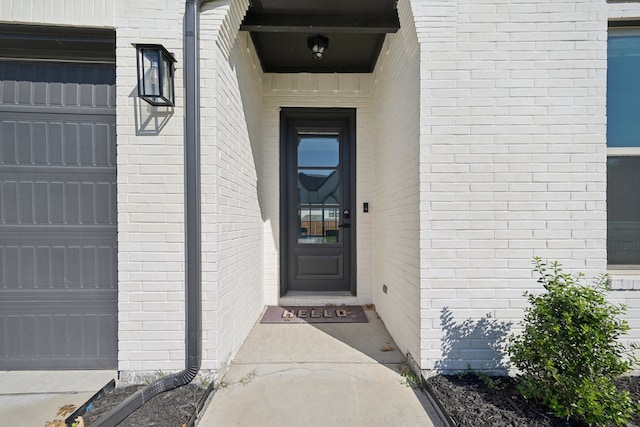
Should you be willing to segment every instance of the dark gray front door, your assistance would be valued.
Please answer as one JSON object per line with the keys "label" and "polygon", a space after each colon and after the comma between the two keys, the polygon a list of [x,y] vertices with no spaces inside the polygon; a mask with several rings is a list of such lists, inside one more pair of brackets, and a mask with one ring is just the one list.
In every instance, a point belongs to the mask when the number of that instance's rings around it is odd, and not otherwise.
{"label": "dark gray front door", "polygon": [[289,108],[281,111],[281,139],[282,251],[281,265],[282,277],[282,294],[298,291],[318,293],[331,292],[349,292],[355,294],[355,211],[353,207],[355,166],[355,109],[297,109]]}
{"label": "dark gray front door", "polygon": [[0,370],[36,369],[114,369],[117,363],[117,228],[116,193],[115,68],[114,64],[12,61],[0,60]]}

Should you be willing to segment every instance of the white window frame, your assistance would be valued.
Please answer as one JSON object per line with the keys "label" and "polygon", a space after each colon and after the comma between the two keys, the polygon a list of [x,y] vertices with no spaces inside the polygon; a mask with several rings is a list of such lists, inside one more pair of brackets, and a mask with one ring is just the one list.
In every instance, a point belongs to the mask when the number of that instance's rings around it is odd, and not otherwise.
{"label": "white window frame", "polygon": [[[611,156],[619,156],[640,157],[640,147],[607,147],[607,159]],[[613,271],[616,276],[625,275],[632,275],[636,276],[640,270],[640,264],[634,265],[623,264],[625,265],[607,264],[607,270]],[[609,28],[608,33],[608,37],[629,36],[640,36],[640,27],[621,27],[619,28]],[[607,235],[607,246],[608,244],[608,233]]]}

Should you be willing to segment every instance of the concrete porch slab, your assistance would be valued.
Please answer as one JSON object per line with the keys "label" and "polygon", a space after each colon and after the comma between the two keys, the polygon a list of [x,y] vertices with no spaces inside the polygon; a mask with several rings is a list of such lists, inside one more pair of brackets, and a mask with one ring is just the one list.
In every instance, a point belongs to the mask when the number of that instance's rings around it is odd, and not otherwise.
{"label": "concrete porch slab", "polygon": [[198,425],[203,427],[224,426],[262,426],[267,427],[348,425],[353,426],[441,426],[439,419],[420,390],[413,390],[401,374],[402,370],[407,368],[405,358],[397,348],[375,311],[368,310],[369,324],[302,324],[280,325],[256,324],[228,371]]}
{"label": "concrete porch slab", "polygon": [[371,363],[396,364],[405,362],[405,358],[401,352],[397,350],[395,343],[376,312],[372,310],[365,310],[369,323],[338,324],[256,324],[244,343],[234,360],[234,364],[295,362],[300,363],[322,362],[331,363]]}

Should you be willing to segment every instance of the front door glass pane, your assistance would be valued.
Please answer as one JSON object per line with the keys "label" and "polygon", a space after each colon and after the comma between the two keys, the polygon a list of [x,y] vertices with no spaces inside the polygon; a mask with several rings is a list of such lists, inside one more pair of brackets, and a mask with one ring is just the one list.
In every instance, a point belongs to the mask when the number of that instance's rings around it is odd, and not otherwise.
{"label": "front door glass pane", "polygon": [[308,206],[302,206],[298,209],[299,227],[298,244],[334,244],[339,243],[340,235],[340,229],[338,226],[338,216],[339,208],[327,206],[320,207]]}
{"label": "front door glass pane", "polygon": [[298,210],[299,232],[298,242],[302,244],[334,244],[339,242],[340,198],[340,177],[337,169],[298,169]]}
{"label": "front door glass pane", "polygon": [[298,218],[298,244],[328,245],[340,243],[340,176],[338,168],[339,164],[339,140],[337,136],[325,135],[301,135],[299,139],[297,176],[298,180],[297,202]]}
{"label": "front door glass pane", "polygon": [[339,136],[336,134],[303,134],[299,135],[298,146],[298,167],[337,167],[339,163]]}

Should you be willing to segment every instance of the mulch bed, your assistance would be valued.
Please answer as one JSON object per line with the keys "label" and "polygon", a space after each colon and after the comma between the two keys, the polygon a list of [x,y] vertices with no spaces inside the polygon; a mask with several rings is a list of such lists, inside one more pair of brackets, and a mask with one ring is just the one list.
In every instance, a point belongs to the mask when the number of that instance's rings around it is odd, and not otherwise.
{"label": "mulch bed", "polygon": [[[427,384],[455,425],[461,427],[584,427],[584,424],[567,422],[554,417],[546,409],[524,399],[520,396],[513,378],[507,377],[494,377],[482,379],[477,374],[447,376],[440,375],[428,379]],[[189,385],[163,393],[153,398],[121,423],[120,427],[181,427],[186,425],[206,391],[194,384]],[[110,409],[144,386],[140,385],[113,390],[96,402],[91,410],[84,416],[85,424],[89,425]],[[640,376],[631,376],[619,380],[619,387],[627,390],[640,400]],[[640,426],[640,414],[636,414],[629,426],[634,427]]]}
{"label": "mulch bed", "polygon": [[[192,384],[162,393],[153,398],[119,424],[119,427],[180,427],[185,426],[196,409],[206,390]],[[116,405],[138,390],[144,387],[144,385],[136,385],[119,389],[115,389],[96,402],[91,410],[83,416],[86,425],[90,425]]]}
{"label": "mulch bed", "polygon": [[[474,374],[448,376],[436,376],[426,380],[433,393],[456,426],[465,427],[584,427],[583,423],[569,422],[556,418],[544,408],[522,398],[516,387],[515,379],[508,377],[493,377],[485,380]],[[640,400],[640,377],[634,376],[620,379],[619,387],[627,390]],[[640,426],[640,417],[637,413],[629,426]]]}

